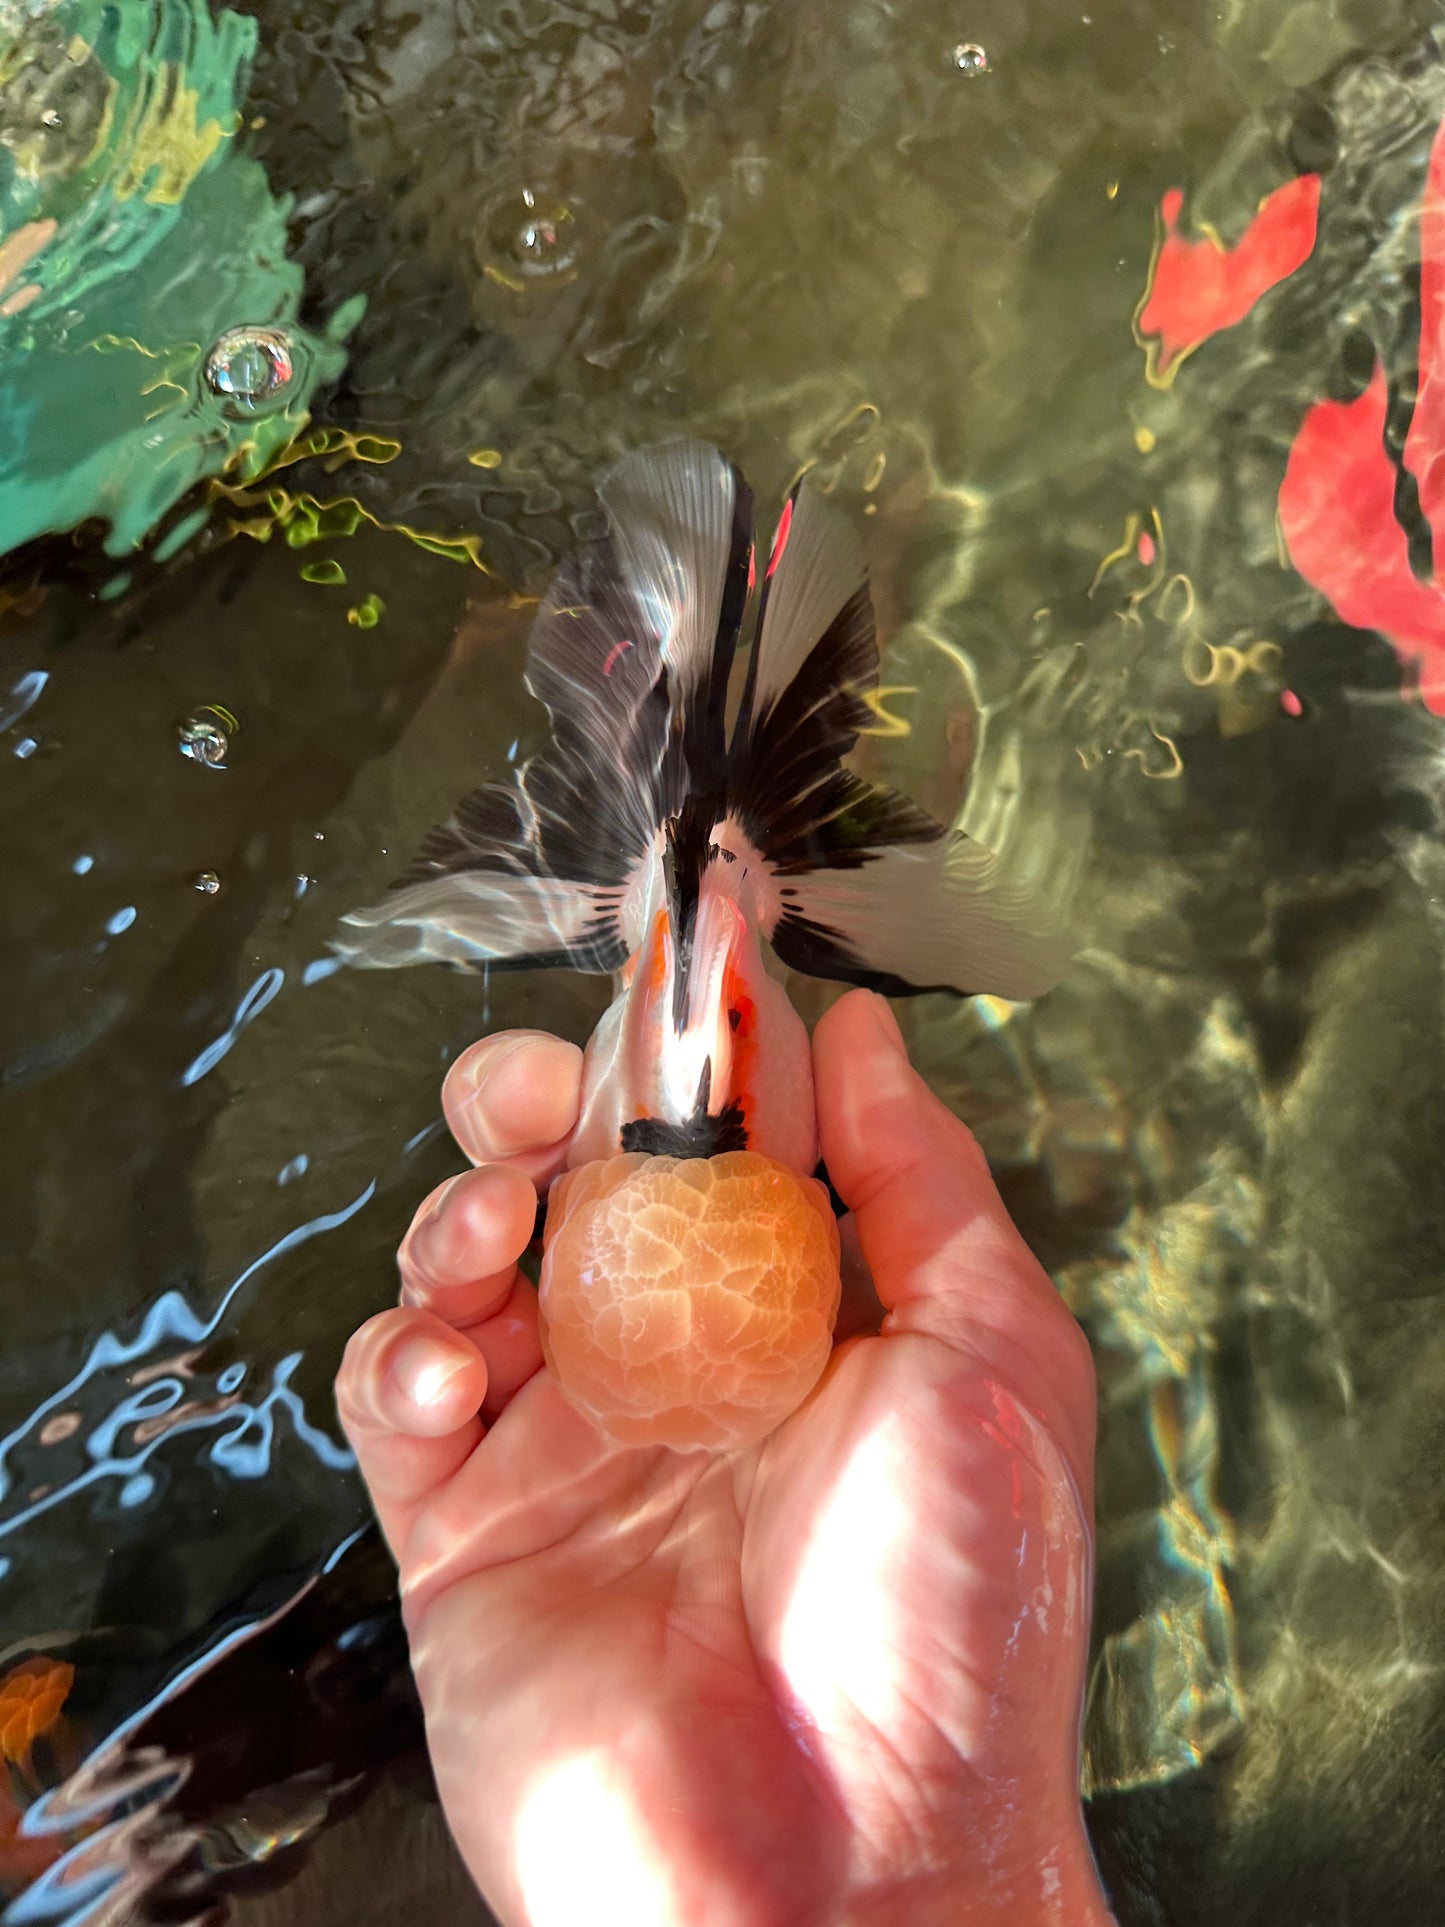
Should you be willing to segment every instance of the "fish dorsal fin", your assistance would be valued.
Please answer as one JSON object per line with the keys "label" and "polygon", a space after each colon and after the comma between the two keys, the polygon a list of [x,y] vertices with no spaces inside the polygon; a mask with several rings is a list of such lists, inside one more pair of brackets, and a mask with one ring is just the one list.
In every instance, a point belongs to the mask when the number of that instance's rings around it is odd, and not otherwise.
{"label": "fish dorsal fin", "polygon": [[857,534],[844,516],[802,483],[792,491],[778,526],[764,582],[756,635],[730,752],[729,799],[753,841],[778,873],[815,866],[837,853],[839,836],[889,842],[930,840],[942,834],[940,826],[902,795],[861,783],[841,767],[872,715],[865,698],[877,685],[879,660],[864,554]]}
{"label": "fish dorsal fin", "polygon": [[667,680],[673,735],[682,739],[691,789],[716,788],[722,774],[727,686],[750,585],[753,536],[752,494],[740,473],[709,444],[681,438],[631,456],[609,473],[600,490],[620,570]]}
{"label": "fish dorsal fin", "polygon": [[712,840],[717,818],[716,798],[696,795],[687,798],[679,812],[664,825],[663,875],[674,956],[672,987],[672,1019],[675,1030],[681,1033],[687,1020],[702,881],[716,848]]}
{"label": "fish dorsal fin", "polygon": [[338,948],[353,962],[389,965],[436,958],[456,963],[524,966],[565,961],[592,971],[618,968],[637,936],[623,927],[625,905],[662,825],[698,790],[721,791],[726,690],[751,574],[753,501],[744,481],[716,449],[683,439],[629,455],[610,472],[599,489],[607,530],[561,565],[538,610],[529,639],[526,682],[551,717],[552,740],[511,782],[485,785],[462,800],[449,820],[431,831],[390,899],[346,919]]}

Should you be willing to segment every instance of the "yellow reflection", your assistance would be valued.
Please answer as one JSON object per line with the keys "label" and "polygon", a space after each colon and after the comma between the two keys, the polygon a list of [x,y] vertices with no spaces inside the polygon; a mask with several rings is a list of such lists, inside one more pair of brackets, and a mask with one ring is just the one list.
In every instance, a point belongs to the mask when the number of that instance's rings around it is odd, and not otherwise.
{"label": "yellow reflection", "polygon": [[859,692],[864,703],[878,720],[875,725],[859,727],[858,735],[890,739],[906,738],[912,734],[912,725],[907,719],[893,715],[885,706],[888,698],[894,696],[916,696],[919,692],[916,686],[892,686],[884,685],[869,691]]}

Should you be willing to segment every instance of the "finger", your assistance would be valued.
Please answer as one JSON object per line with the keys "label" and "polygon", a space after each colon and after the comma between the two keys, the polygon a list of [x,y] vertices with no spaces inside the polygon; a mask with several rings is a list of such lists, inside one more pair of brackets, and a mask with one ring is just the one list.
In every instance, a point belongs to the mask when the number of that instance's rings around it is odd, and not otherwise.
{"label": "finger", "polygon": [[519,1258],[532,1239],[536,1213],[536,1194],[529,1176],[512,1166],[492,1165],[461,1174],[433,1190],[418,1210],[397,1254],[404,1302],[429,1310],[455,1327],[471,1325],[498,1309],[512,1290]]}
{"label": "finger", "polygon": [[478,1411],[488,1390],[486,1364],[477,1347],[426,1311],[404,1307],[387,1311],[366,1322],[349,1341],[336,1382],[337,1408],[388,1542],[400,1561],[415,1510],[449,1481],[483,1437]]}
{"label": "finger", "polygon": [[1013,1387],[1034,1389],[1056,1420],[1081,1482],[1091,1471],[1094,1404],[1092,1361],[1083,1335],[1006,1212],[977,1141],[911,1068],[896,1020],[885,1000],[862,990],[842,998],[819,1022],[813,1040],[821,1150],[832,1182],[856,1216],[861,1246],[888,1317],[886,1331],[921,1332],[970,1350],[1005,1373]]}
{"label": "finger", "polygon": [[492,1316],[466,1333],[485,1358],[488,1376],[487,1394],[481,1411],[485,1423],[492,1424],[522,1387],[542,1368],[543,1360],[539,1335],[537,1293],[528,1278],[518,1275],[508,1298]]}
{"label": "finger", "polygon": [[583,1054],[576,1045],[542,1032],[512,1031],[485,1038],[462,1053],[448,1071],[441,1098],[448,1125],[461,1149],[475,1164],[505,1162],[524,1172],[540,1190],[561,1170],[580,1109]]}

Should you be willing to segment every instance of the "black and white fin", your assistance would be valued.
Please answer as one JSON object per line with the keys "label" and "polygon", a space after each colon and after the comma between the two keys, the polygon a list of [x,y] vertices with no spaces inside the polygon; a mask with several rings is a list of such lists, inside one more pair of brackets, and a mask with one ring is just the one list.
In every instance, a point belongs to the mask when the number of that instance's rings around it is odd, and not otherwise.
{"label": "black and white fin", "polygon": [[676,441],[626,457],[598,490],[608,524],[604,535],[563,562],[539,609],[529,640],[526,686],[549,709],[553,740],[508,783],[486,785],[463,800],[449,821],[428,833],[416,860],[384,902],[346,917],[335,948],[350,962],[384,967],[434,959],[458,965],[529,966],[559,963],[590,971],[614,971],[635,946],[636,933],[624,928],[624,905],[661,827],[700,789],[719,793],[725,773],[725,695],[752,571],[752,495],[738,473],[715,449],[695,441]]}
{"label": "black and white fin", "polygon": [[847,518],[802,485],[785,505],[765,576],[758,626],[730,752],[729,804],[776,879],[782,909],[768,935],[782,962],[804,973],[869,986],[891,995],[934,989],[991,993],[1022,1001],[1040,994],[1062,975],[1070,949],[1042,897],[1004,869],[980,844],[939,824],[900,793],[864,782],[842,765],[872,715],[866,697],[876,688],[880,663],[862,545]]}

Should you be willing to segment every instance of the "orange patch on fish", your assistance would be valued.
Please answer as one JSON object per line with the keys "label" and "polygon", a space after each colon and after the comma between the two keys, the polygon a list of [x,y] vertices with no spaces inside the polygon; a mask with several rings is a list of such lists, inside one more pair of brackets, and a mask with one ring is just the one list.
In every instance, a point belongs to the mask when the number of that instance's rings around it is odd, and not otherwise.
{"label": "orange patch on fish", "polygon": [[1316,239],[1321,179],[1311,172],[1286,183],[1265,198],[1239,242],[1230,249],[1211,231],[1194,240],[1178,232],[1185,197],[1179,188],[1165,193],[1160,207],[1161,229],[1143,302],[1136,317],[1136,331],[1146,351],[1146,376],[1155,386],[1168,386],[1183,359],[1212,335],[1241,322],[1264,294],[1298,269],[1311,254]]}
{"label": "orange patch on fish", "polygon": [[21,1766],[28,1760],[33,1743],[54,1725],[74,1683],[74,1667],[68,1663],[37,1655],[12,1668],[0,1681],[0,1758]]}
{"label": "orange patch on fish", "polygon": [[730,1086],[727,1096],[740,1110],[746,1128],[754,1112],[753,1082],[757,1052],[757,1012],[742,975],[729,965],[724,978],[724,991],[732,1040]]}
{"label": "orange patch on fish", "polygon": [[647,986],[653,993],[659,993],[666,987],[668,972],[667,938],[670,932],[669,914],[664,910],[658,912],[654,923]]}

